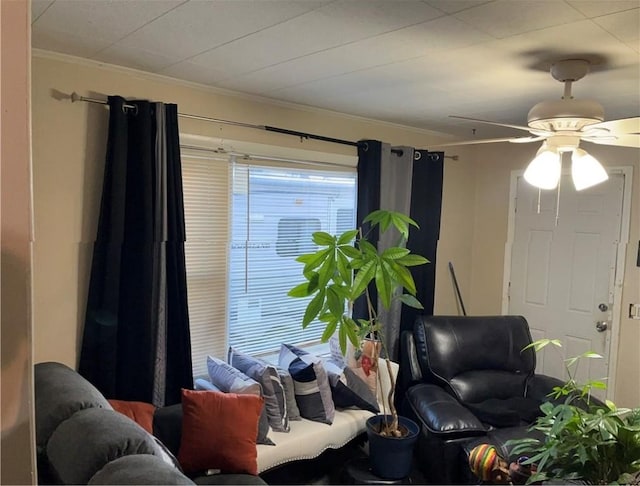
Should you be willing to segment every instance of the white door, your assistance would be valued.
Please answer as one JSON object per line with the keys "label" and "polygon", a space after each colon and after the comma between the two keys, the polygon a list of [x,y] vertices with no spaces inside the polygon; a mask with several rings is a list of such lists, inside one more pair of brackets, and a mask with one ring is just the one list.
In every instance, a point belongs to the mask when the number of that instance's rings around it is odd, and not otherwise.
{"label": "white door", "polygon": [[[608,181],[580,192],[576,191],[569,175],[562,175],[560,192],[552,191],[539,191],[518,176],[517,185],[515,223],[512,250],[508,313],[525,316],[530,326],[533,339],[549,338],[561,340],[563,348],[551,346],[537,356],[537,372],[561,378],[567,378],[563,359],[591,351],[601,354],[603,359],[582,359],[573,376],[582,384],[587,380],[601,380],[609,377],[609,361],[617,252],[620,239],[625,174],[611,174]],[[598,392],[597,396],[604,398],[605,392]]]}

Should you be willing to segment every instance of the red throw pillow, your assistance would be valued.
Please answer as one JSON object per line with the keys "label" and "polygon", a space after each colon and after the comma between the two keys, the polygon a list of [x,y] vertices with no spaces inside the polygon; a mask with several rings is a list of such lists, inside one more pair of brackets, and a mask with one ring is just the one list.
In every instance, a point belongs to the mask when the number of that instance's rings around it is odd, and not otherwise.
{"label": "red throw pillow", "polygon": [[125,415],[135,421],[149,433],[153,434],[153,418],[156,408],[153,404],[136,401],[129,401],[110,399],[109,402],[114,410]]}
{"label": "red throw pillow", "polygon": [[264,401],[260,396],[210,391],[197,391],[182,389],[183,417],[181,443],[177,459],[186,473],[194,473],[209,469],[218,469],[226,473],[240,473],[257,474],[257,459],[256,438],[258,430],[258,422]]}

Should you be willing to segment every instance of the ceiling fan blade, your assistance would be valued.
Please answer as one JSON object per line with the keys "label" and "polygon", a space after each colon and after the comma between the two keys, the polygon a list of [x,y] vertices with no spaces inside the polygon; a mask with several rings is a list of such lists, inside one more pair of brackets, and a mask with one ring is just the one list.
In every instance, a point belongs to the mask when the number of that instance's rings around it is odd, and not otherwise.
{"label": "ceiling fan blade", "polygon": [[463,145],[482,144],[503,142],[518,143],[527,143],[539,141],[544,139],[546,137],[512,137],[508,138],[483,139],[475,140],[471,140],[456,142],[452,142],[441,144],[435,144],[429,146],[431,147],[437,147],[456,146]]}
{"label": "ceiling fan blade", "polygon": [[606,121],[585,127],[585,132],[587,133],[592,130],[605,130],[614,135],[636,134],[640,134],[640,117],[631,117],[629,118]]}
{"label": "ceiling fan blade", "polygon": [[[522,126],[502,123],[479,119],[461,116],[453,115],[449,115],[449,117],[459,119],[493,125],[498,126],[511,128],[530,132],[533,130],[526,126]],[[536,130],[537,133],[541,130]]]}
{"label": "ceiling fan blade", "polygon": [[603,137],[582,137],[582,140],[588,142],[596,144],[618,146],[627,147],[640,148],[640,134],[616,134],[614,135],[610,135]]}

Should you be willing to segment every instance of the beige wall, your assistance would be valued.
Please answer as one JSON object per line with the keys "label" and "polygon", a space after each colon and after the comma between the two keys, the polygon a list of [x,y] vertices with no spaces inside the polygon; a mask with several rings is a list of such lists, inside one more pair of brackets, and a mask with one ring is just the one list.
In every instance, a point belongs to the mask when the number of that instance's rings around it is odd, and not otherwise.
{"label": "beige wall", "polygon": [[450,148],[446,153],[454,153],[460,157],[457,161],[446,160],[444,168],[443,194],[440,238],[438,248],[436,276],[437,283],[434,307],[434,314],[445,315],[462,315],[462,309],[459,305],[456,295],[455,287],[449,268],[449,261],[452,264],[466,311],[470,314],[469,306],[471,295],[472,255],[474,229],[475,179],[476,170],[474,150],[471,146]]}
{"label": "beige wall", "polygon": [[[117,68],[98,65],[37,52],[33,60],[33,131],[35,216],[34,293],[35,361],[57,360],[76,366],[81,334],[91,250],[99,202],[108,114],[105,107],[84,103],[70,103],[63,95],[75,90],[82,95],[100,97],[111,94],[177,103],[181,112],[258,124],[270,125],[350,140],[366,138],[379,139],[393,144],[428,148],[436,135],[387,124],[284,104],[272,104]],[[510,171],[523,167],[538,147],[500,144],[489,146],[448,148],[447,154],[459,154],[459,161],[446,160],[441,235],[437,271],[436,314],[455,314],[459,312],[447,264],[453,262],[468,314],[500,314],[504,253],[506,237]],[[349,154],[354,153],[352,148],[308,140],[302,144],[294,137],[181,119],[181,131],[229,140],[239,140]],[[639,391],[640,373],[637,349],[640,342],[638,321],[626,320],[622,323],[617,398],[627,405],[640,403]],[[634,209],[638,207],[638,150],[598,148],[592,152],[613,165],[636,164]],[[624,303],[640,300],[637,286],[638,272],[628,256]],[[638,240],[638,214],[635,210],[632,240]],[[611,155],[618,157],[613,163],[609,160]]]}
{"label": "beige wall", "polygon": [[29,2],[2,2],[0,6],[1,39],[0,44],[1,76],[0,107],[1,145],[0,158],[1,197],[1,327],[0,334],[1,356],[1,445],[0,484],[30,484],[34,483],[33,411],[31,317],[31,224],[30,111],[29,99],[30,91],[29,53],[30,45]]}

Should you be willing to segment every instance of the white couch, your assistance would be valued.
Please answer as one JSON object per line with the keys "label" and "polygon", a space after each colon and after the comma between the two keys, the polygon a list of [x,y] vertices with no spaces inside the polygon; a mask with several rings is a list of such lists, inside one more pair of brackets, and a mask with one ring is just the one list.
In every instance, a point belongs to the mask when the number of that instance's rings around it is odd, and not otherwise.
{"label": "white couch", "polygon": [[[257,449],[258,472],[262,473],[280,465],[299,460],[315,458],[328,449],[339,449],[361,434],[366,431],[366,420],[374,415],[372,412],[358,409],[337,409],[334,422],[330,425],[305,419],[290,422],[290,429],[289,433],[270,431],[269,436],[276,446],[258,444]],[[387,395],[390,386],[390,382],[384,361],[380,359],[379,366],[381,370],[382,386],[378,391],[378,403],[382,402],[381,397]],[[395,380],[398,370],[397,363],[391,363]],[[381,412],[385,409],[380,405]]]}

